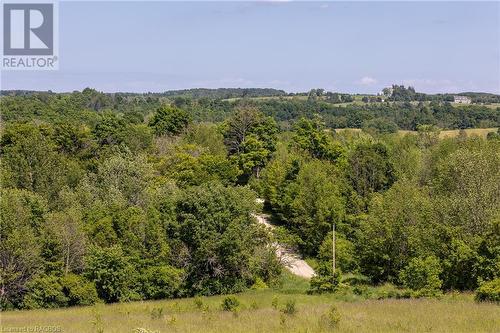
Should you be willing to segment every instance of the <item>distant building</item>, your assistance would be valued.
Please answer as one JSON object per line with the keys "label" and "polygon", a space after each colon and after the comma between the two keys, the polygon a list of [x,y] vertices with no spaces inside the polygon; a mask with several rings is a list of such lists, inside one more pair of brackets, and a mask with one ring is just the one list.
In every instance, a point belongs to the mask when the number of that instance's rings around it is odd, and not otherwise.
{"label": "distant building", "polygon": [[470,98],[465,96],[461,96],[455,95],[454,98],[454,102],[457,103],[465,104],[469,104],[471,103],[471,99]]}

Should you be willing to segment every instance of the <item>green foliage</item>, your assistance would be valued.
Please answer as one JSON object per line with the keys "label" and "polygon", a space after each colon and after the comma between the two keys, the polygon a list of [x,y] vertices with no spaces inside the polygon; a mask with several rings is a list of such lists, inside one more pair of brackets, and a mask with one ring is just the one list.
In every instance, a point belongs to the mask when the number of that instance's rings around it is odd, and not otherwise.
{"label": "green foliage", "polygon": [[310,283],[310,288],[307,293],[315,294],[330,293],[334,292],[338,289],[340,284],[342,280],[342,276],[341,271],[337,269],[334,274],[332,271],[333,269],[331,263],[325,262],[320,263],[315,276],[311,278]]}
{"label": "green foliage", "polygon": [[253,174],[258,178],[260,173],[260,169],[265,165],[271,156],[275,149],[278,129],[274,120],[270,117],[266,117],[257,110],[250,108],[242,108],[230,117],[224,125],[224,142],[227,148],[228,154],[235,159],[247,178]]}
{"label": "green foliage", "polygon": [[61,277],[50,275],[41,275],[30,281],[27,285],[27,292],[23,300],[23,307],[31,309],[42,308],[51,308],[81,305],[79,306],[91,305],[99,301],[95,285],[88,281],[81,276],[73,274],[69,274]]}
{"label": "green foliage", "polygon": [[352,287],[352,292],[356,295],[361,296],[366,299],[373,299],[378,300],[394,298],[394,299],[398,299],[414,297],[419,297],[424,296],[418,292],[413,292],[408,289],[400,288],[390,283],[386,283],[375,287],[365,284],[356,285]]}
{"label": "green foliage", "polygon": [[373,144],[361,144],[357,146],[349,157],[349,172],[348,176],[354,188],[358,194],[365,197],[374,192],[379,192],[388,189],[395,180],[393,167],[389,158],[389,153],[386,146],[380,143]]}
{"label": "green foliage", "polygon": [[42,275],[30,281],[27,285],[28,291],[24,297],[23,302],[23,307],[28,309],[47,308],[53,308],[65,306],[67,305],[68,300],[63,291],[63,288],[59,282],[58,278],[54,276],[44,276]]}
{"label": "green foliage", "polygon": [[225,297],[224,297],[221,303],[221,309],[224,311],[229,311],[233,312],[237,311],[240,305],[240,301],[234,296],[227,296]]}
{"label": "green foliage", "polygon": [[151,318],[154,319],[162,319],[163,317],[164,308],[160,307],[156,307],[151,310]]}
{"label": "green foliage", "polygon": [[181,229],[182,239],[189,248],[191,259],[187,274],[187,282],[191,292],[207,295],[240,291],[246,287],[253,280],[250,268],[253,262],[254,253],[259,249],[261,244],[266,242],[265,235],[258,235],[250,213],[255,209],[255,194],[246,188],[237,188],[225,187],[216,183],[210,183],[205,185],[188,189],[179,203],[177,209]]}
{"label": "green foliage", "polygon": [[343,156],[344,152],[341,146],[333,140],[330,134],[326,132],[324,124],[319,116],[317,116],[312,120],[302,118],[295,124],[293,141],[298,147],[310,153],[314,158],[327,159],[332,161],[336,161]]}
{"label": "green foliage", "polygon": [[117,246],[106,248],[92,247],[86,259],[86,276],[95,283],[96,288],[100,298],[107,302],[126,301],[137,297],[133,288],[136,280],[136,275],[133,268],[124,255],[122,249]]}
{"label": "green foliage", "polygon": [[163,106],[158,109],[149,123],[149,126],[153,128],[154,133],[158,136],[165,135],[177,135],[181,133],[187,126],[190,123],[191,119],[190,115],[184,110],[176,107]]}
{"label": "green foliage", "polygon": [[[1,143],[0,258],[2,281],[0,305],[4,309],[27,307],[53,307],[139,299],[232,293],[251,288],[275,287],[291,293],[304,293],[309,283],[284,271],[272,245],[276,241],[320,262],[316,276],[311,282],[313,292],[334,291],[341,297],[384,298],[418,296],[451,289],[473,290],[483,281],[498,279],[500,270],[500,141],[461,134],[456,138],[440,139],[439,128],[465,128],[498,124],[498,110],[477,105],[456,107],[444,102],[450,95],[430,96],[397,87],[395,97],[402,102],[378,104],[373,96],[367,97],[369,103],[342,105],[353,97],[315,89],[305,98],[217,100],[209,96],[260,94],[265,91],[243,90],[192,91],[170,94],[105,94],[92,89],[64,94],[24,92],[12,92],[12,96],[2,96],[2,136]],[[278,226],[272,234],[255,224],[256,194],[241,185],[249,183],[265,201],[264,208]],[[331,225],[336,224],[336,262],[339,270],[366,277],[340,280],[331,274]],[[419,131],[404,136],[391,134],[397,128]],[[339,127],[364,127],[367,131],[332,131]],[[415,284],[414,290],[398,289],[391,283]],[[408,98],[434,101],[420,104],[405,102]],[[494,97],[471,94],[473,99],[489,101]],[[369,284],[384,284],[377,289]]]}
{"label": "green foliage", "polygon": [[79,275],[69,274],[60,278],[60,282],[63,292],[66,296],[67,300],[69,306],[78,305],[85,306],[94,304],[99,301],[97,291],[94,284],[88,281]]}
{"label": "green foliage", "polygon": [[337,328],[339,324],[341,319],[341,315],[338,309],[335,305],[331,305],[327,311],[320,317],[320,326],[322,326],[326,328],[333,329]]}
{"label": "green foliage", "polygon": [[96,139],[98,144],[102,146],[107,145],[116,145],[122,143],[124,139],[124,132],[126,125],[124,120],[113,113],[104,113],[101,118],[96,124],[92,131],[92,133]]}
{"label": "green foliage", "polygon": [[79,167],[70,162],[65,156],[57,153],[55,145],[50,138],[51,128],[43,125],[37,126],[33,124],[25,123],[27,124],[11,124],[6,128],[1,141],[2,149],[3,171],[1,175],[3,186],[29,190],[37,193],[52,201],[60,190],[66,185],[70,185],[72,180],[78,179],[81,171]]}
{"label": "green foliage", "polygon": [[277,309],[278,307],[279,299],[275,294],[272,299],[272,303],[271,304],[274,309]]}
{"label": "green foliage", "polygon": [[37,194],[25,190],[11,189],[1,189],[0,194],[0,246],[1,282],[3,291],[0,295],[0,304],[1,308],[19,307],[22,303],[23,294],[30,280],[43,270],[41,255],[42,250],[39,237],[44,220],[43,216],[47,209],[46,201]]}
{"label": "green foliage", "polygon": [[194,298],[194,303],[196,308],[198,309],[202,309],[204,304],[203,299],[200,297],[198,296]]}
{"label": "green foliage", "polygon": [[496,278],[496,279],[489,281],[484,282],[477,288],[475,297],[476,301],[488,301],[500,303],[500,278]]}
{"label": "green foliage", "polygon": [[442,282],[439,276],[442,272],[442,269],[439,261],[436,257],[430,256],[425,258],[413,258],[405,268],[400,273],[399,278],[404,286],[413,290],[420,296],[434,296],[438,294],[442,284]]}
{"label": "green foliage", "polygon": [[[346,239],[341,235],[336,237],[335,244],[336,249],[335,250],[336,264],[339,269],[343,272],[353,272],[358,270],[358,263],[356,259],[356,252],[355,245],[350,241]],[[332,234],[330,231],[325,237],[319,249],[318,255],[318,259],[322,261],[332,261]]]}
{"label": "green foliage", "polygon": [[382,118],[376,118],[371,120],[363,122],[363,129],[369,132],[373,132],[376,134],[382,134],[395,133],[399,130],[398,125],[391,120]]}
{"label": "green foliage", "polygon": [[342,178],[337,174],[336,169],[329,162],[316,160],[305,162],[296,159],[292,156],[287,156],[282,160],[272,161],[263,174],[264,192],[273,209],[291,231],[300,237],[301,241],[300,246],[306,255],[315,255],[325,236],[331,230],[333,222],[342,221],[345,215],[345,200],[342,196]]}
{"label": "green foliage", "polygon": [[183,271],[169,266],[150,266],[140,273],[140,284],[143,295],[147,299],[156,299],[171,298],[178,295],[183,279]]}
{"label": "green foliage", "polygon": [[257,277],[251,287],[251,289],[255,290],[259,290],[266,289],[268,288],[267,284],[259,277]]}
{"label": "green foliage", "polygon": [[366,275],[371,277],[375,283],[385,281],[396,281],[400,270],[404,268],[412,257],[426,253],[430,246],[433,246],[436,233],[434,227],[435,217],[432,210],[432,203],[428,193],[408,182],[398,182],[384,194],[374,196],[371,202],[368,218],[361,221],[361,227],[358,232],[357,252],[359,256],[361,272]]}
{"label": "green foliage", "polygon": [[296,305],[296,301],[293,299],[289,299],[291,300],[287,300],[284,306],[281,310],[281,312],[287,315],[291,315],[292,316],[296,314],[298,310],[297,311]]}

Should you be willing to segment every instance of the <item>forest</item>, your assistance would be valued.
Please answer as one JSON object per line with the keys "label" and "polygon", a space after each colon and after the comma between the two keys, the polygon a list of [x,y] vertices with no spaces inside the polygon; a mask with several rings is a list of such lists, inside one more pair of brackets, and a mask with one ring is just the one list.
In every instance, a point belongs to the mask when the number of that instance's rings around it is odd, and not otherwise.
{"label": "forest", "polygon": [[[322,99],[285,99],[281,93],[270,99],[246,98],[260,92],[219,91],[217,97],[197,91],[179,96],[116,93],[106,94],[88,88],[81,92],[4,94],[0,99],[2,112],[1,143],[0,259],[1,277],[0,302],[2,310],[49,308],[154,299],[231,294],[254,288],[279,284],[284,269],[272,246],[277,240],[297,250],[310,261],[318,274],[310,280],[310,294],[333,293],[343,288],[362,294],[371,286],[391,285],[391,297],[436,297],[450,291],[476,291],[476,300],[500,301],[500,132],[492,132],[485,138],[467,134],[463,129],[483,127],[495,128],[500,126],[500,109],[482,105],[454,106],[444,101],[412,103],[404,101],[339,106]],[[272,234],[255,222],[254,212],[267,211],[279,227]],[[332,268],[332,226],[336,227],[336,272]],[[439,129],[462,129],[456,137],[440,139]],[[242,99],[228,100],[226,94],[241,94]],[[335,131],[340,128],[359,128],[363,131]],[[399,133],[400,128],[414,133]]]}

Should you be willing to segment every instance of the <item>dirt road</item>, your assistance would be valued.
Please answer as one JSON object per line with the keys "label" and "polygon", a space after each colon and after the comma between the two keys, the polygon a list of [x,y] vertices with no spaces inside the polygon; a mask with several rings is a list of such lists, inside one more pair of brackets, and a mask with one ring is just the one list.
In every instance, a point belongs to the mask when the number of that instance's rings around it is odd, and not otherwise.
{"label": "dirt road", "polygon": [[[307,263],[307,262],[301,259],[300,255],[280,244],[275,243],[277,256],[278,256],[288,270],[292,273],[298,276],[309,279],[315,275],[314,271]],[[268,229],[273,229],[274,227],[269,221],[269,216],[265,214],[254,214],[255,218],[257,219],[258,223],[265,225]]]}

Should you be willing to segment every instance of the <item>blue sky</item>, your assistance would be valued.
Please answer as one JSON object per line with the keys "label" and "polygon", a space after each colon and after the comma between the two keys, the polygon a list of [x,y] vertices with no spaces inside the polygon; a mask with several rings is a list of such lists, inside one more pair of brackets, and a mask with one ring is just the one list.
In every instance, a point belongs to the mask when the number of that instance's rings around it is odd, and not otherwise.
{"label": "blue sky", "polygon": [[57,72],[2,72],[2,89],[24,89],[65,91],[80,90],[88,86],[107,92],[118,91],[146,92],[199,87],[269,87],[293,91],[303,91],[320,87],[332,91],[374,93],[393,83],[412,85],[420,92],[441,92],[480,91],[500,93],[500,2],[184,2],[60,2],[59,7],[60,66]]}

